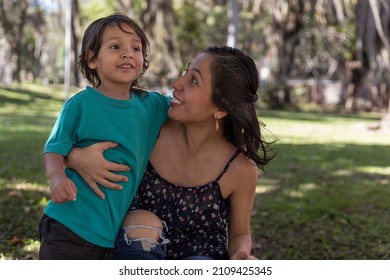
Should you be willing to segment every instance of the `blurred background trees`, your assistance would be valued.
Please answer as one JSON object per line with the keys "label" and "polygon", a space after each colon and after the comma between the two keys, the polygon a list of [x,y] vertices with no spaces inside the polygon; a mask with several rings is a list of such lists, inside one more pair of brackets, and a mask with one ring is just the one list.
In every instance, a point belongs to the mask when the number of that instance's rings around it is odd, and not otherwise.
{"label": "blurred background trees", "polygon": [[[261,101],[271,107],[295,107],[301,104],[316,104],[325,109],[332,107],[349,111],[367,111],[388,112],[390,91],[390,0],[277,0],[109,0],[72,0],[72,69],[71,84],[82,87],[84,81],[74,66],[84,29],[94,19],[119,11],[126,13],[140,23],[151,40],[151,66],[144,80],[145,86],[167,92],[172,80],[178,76],[189,61],[200,51],[209,45],[233,44],[253,57],[258,65],[261,78]],[[25,82],[38,83],[62,83],[64,79],[65,0],[0,0],[0,85]]]}

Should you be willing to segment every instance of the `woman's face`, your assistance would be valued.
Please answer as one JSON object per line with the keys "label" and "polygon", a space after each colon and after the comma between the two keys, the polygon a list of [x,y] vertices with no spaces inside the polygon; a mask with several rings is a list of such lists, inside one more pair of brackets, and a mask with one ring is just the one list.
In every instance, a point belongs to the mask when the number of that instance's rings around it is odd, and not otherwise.
{"label": "woman's face", "polygon": [[216,106],[212,103],[212,82],[211,69],[212,56],[206,53],[201,53],[191,62],[185,74],[173,82],[173,99],[171,103],[171,107],[168,112],[170,118],[181,122],[190,123],[209,121],[215,122],[213,115],[216,110]]}

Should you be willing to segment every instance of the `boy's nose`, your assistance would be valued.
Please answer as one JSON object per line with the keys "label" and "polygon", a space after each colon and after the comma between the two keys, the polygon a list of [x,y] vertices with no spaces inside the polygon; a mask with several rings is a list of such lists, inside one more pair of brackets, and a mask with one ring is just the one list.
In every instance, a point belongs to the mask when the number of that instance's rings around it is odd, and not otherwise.
{"label": "boy's nose", "polygon": [[133,52],[130,48],[130,50],[125,50],[122,55],[122,58],[129,58],[133,57]]}

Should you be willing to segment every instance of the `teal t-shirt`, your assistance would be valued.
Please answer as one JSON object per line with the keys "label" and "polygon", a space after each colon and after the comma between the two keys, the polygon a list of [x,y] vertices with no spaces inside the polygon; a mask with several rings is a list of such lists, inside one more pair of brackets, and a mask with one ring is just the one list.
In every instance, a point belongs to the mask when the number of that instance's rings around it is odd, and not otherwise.
{"label": "teal t-shirt", "polygon": [[120,144],[115,148],[105,151],[104,155],[107,160],[131,166],[130,172],[121,172],[130,179],[125,183],[121,183],[123,190],[112,190],[102,187],[101,188],[107,198],[104,200],[98,197],[75,171],[70,169],[65,170],[68,177],[73,180],[78,189],[76,201],[59,204],[50,201],[44,210],[45,214],[60,222],[87,241],[99,246],[112,248],[122,221],[135,194],[143,174],[151,152],[159,133],[161,127],[167,119],[167,111],[169,107],[170,98],[154,92],[149,92],[139,95],[132,93],[132,98],[128,100],[113,99],[101,94],[98,90],[88,87],[66,102],[45,145],[44,152],[48,152],[60,154],[66,157],[73,147],[84,147],[101,141],[111,141]]}

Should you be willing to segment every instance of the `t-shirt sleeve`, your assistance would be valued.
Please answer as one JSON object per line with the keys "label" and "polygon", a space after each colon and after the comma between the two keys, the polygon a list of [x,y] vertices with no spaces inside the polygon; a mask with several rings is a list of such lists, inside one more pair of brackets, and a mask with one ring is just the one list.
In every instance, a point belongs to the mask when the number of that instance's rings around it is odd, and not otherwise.
{"label": "t-shirt sleeve", "polygon": [[74,146],[76,142],[76,131],[78,123],[78,118],[75,113],[76,111],[74,102],[67,102],[62,109],[55,123],[51,133],[44,147],[44,153],[54,153],[59,154],[66,157]]}
{"label": "t-shirt sleeve", "polygon": [[155,92],[153,93],[156,95],[157,95],[159,105],[158,106],[160,107],[159,110],[158,110],[162,117],[165,123],[165,121],[169,118],[167,114],[167,112],[170,107],[170,103],[172,99],[172,97],[168,96]]}

